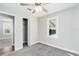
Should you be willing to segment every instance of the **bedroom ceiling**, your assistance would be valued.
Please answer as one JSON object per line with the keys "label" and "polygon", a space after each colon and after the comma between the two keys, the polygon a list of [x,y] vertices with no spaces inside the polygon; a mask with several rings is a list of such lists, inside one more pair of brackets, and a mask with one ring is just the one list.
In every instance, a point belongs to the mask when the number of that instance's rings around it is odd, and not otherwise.
{"label": "bedroom ceiling", "polygon": [[22,13],[26,14],[31,15],[35,17],[37,17],[44,16],[44,15],[56,12],[69,8],[75,6],[79,4],[76,3],[49,3],[46,7],[46,9],[49,11],[47,13],[43,12],[39,12],[39,13],[32,14],[32,12],[28,11],[27,8],[29,7],[30,8],[34,8],[31,6],[20,6],[20,4],[18,3],[1,3],[0,6],[7,8],[14,12],[17,11],[15,12],[20,13],[24,14]]}

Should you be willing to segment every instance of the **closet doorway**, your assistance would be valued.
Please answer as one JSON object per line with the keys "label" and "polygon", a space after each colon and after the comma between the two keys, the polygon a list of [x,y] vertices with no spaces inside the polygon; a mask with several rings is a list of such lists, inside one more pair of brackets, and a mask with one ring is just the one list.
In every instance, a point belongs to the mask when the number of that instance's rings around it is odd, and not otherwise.
{"label": "closet doorway", "polygon": [[23,18],[23,39],[24,37],[23,42],[23,47],[28,46],[28,19],[27,18]]}

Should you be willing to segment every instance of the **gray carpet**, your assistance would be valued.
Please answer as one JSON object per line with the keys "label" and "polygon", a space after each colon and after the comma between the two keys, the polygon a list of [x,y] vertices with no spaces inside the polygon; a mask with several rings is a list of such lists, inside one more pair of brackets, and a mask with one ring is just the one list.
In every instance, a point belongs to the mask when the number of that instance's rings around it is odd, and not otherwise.
{"label": "gray carpet", "polygon": [[36,44],[30,47],[26,47],[18,51],[9,53],[8,56],[74,56],[74,55],[65,51],[52,47],[39,43],[37,44]]}

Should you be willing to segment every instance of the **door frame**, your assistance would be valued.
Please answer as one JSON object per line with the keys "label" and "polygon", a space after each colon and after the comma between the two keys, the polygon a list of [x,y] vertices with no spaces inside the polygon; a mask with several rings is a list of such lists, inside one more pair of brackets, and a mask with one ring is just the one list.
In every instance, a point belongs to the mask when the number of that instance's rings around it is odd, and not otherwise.
{"label": "door frame", "polygon": [[15,15],[13,14],[2,11],[0,11],[1,14],[7,15],[13,17],[13,21],[12,19],[13,23],[13,35],[12,46],[12,50],[15,51]]}

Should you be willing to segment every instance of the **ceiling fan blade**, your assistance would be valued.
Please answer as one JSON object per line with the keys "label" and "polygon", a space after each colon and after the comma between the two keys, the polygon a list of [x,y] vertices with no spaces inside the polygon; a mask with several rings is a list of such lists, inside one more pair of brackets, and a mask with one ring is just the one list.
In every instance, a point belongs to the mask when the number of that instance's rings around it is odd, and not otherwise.
{"label": "ceiling fan blade", "polygon": [[36,11],[34,9],[32,13],[35,13]]}
{"label": "ceiling fan blade", "polygon": [[42,8],[44,12],[48,12],[48,10],[43,7]]}
{"label": "ceiling fan blade", "polygon": [[27,10],[32,11],[32,9],[31,8],[27,8]]}
{"label": "ceiling fan blade", "polygon": [[33,4],[29,3],[20,3],[21,6],[33,6]]}

